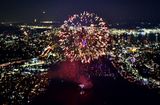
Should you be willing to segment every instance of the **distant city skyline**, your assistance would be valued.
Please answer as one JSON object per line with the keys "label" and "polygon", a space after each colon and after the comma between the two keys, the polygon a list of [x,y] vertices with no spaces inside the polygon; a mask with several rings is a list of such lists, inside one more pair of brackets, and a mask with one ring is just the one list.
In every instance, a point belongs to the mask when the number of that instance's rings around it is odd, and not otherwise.
{"label": "distant city skyline", "polygon": [[147,21],[148,22],[160,22],[160,16],[159,12],[160,8],[159,6],[160,2],[157,0],[26,0],[28,1],[16,0],[13,1],[9,0],[2,0],[0,6],[0,20],[1,22],[6,21],[34,21],[34,19],[41,20],[50,20],[59,21],[61,22],[68,18],[68,16],[85,11],[93,12],[97,14],[108,22],[110,23],[119,22],[129,22],[127,23]]}

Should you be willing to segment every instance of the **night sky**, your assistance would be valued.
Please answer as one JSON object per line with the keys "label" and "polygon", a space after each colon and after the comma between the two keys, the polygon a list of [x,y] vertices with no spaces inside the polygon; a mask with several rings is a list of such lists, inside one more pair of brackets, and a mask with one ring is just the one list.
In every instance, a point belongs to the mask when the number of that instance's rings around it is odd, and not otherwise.
{"label": "night sky", "polygon": [[[143,21],[152,22],[160,22],[160,1],[156,0],[1,0],[0,7],[0,21],[33,21],[35,17],[36,18],[40,20],[47,20],[62,21],[68,18],[68,16],[73,14],[82,12],[83,11],[88,11],[93,12],[104,18],[106,20],[111,23],[114,22],[139,22]],[[44,11],[47,13],[43,14],[43,12]]]}

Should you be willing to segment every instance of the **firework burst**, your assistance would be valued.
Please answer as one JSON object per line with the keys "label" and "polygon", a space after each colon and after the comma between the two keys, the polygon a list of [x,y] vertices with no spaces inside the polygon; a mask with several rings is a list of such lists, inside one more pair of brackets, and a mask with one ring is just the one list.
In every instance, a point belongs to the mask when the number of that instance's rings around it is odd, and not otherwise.
{"label": "firework burst", "polygon": [[80,14],[76,14],[70,17],[69,18],[69,19],[64,21],[64,23],[61,27],[59,34],[60,38],[59,43],[60,41],[60,45],[64,52],[66,57],[72,61],[76,61],[79,60],[83,63],[89,63],[91,60],[96,59],[98,59],[100,55],[101,56],[106,54],[106,50],[109,38],[108,39],[109,33],[107,25],[102,18],[98,17],[97,15],[93,13],[84,12]]}

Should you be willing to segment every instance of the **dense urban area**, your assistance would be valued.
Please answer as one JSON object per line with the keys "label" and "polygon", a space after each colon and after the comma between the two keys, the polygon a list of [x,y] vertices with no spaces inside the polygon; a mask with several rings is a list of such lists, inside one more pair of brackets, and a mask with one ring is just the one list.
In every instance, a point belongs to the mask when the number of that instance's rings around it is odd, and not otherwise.
{"label": "dense urban area", "polygon": [[[65,58],[58,43],[58,32],[60,29],[53,26],[47,25],[20,25],[6,24],[2,23],[0,27],[0,90],[0,94],[2,101],[3,105],[20,105],[29,103],[34,97],[45,92],[49,84],[49,78],[46,76],[51,65],[65,60]],[[111,24],[110,26],[109,33],[110,42],[107,48],[107,55],[101,57],[97,60],[92,61],[87,67],[91,70],[88,71],[86,70],[88,77],[110,77],[116,79],[116,75],[121,75],[125,79],[136,84],[144,86],[148,88],[160,88],[160,51],[160,26],[149,28],[141,27],[137,27],[129,29],[120,28],[114,28]],[[113,72],[110,67],[106,66],[106,62],[110,63],[117,71],[117,74]],[[115,26],[119,27],[119,23]]]}

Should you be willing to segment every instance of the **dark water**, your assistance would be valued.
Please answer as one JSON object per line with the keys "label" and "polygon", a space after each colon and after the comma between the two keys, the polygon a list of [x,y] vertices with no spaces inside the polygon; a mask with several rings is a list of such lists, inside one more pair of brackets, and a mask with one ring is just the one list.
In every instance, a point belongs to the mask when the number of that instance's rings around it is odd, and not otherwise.
{"label": "dark water", "polygon": [[157,91],[153,90],[150,90],[144,87],[129,83],[121,78],[119,78],[115,80],[114,79],[101,77],[101,78],[95,77],[97,78],[93,78],[93,83],[94,85],[92,89],[85,90],[83,91],[75,84],[67,81],[62,83],[61,80],[52,80],[48,89],[46,93],[42,95],[35,98],[31,104],[32,105],[147,105],[159,105],[160,103],[160,95],[158,95]]}
{"label": "dark water", "polygon": [[[82,90],[74,83],[69,81],[63,81],[59,79],[55,79],[51,80],[50,84],[46,93],[42,94],[42,95],[35,98],[31,104],[32,105],[147,105],[160,105],[160,94],[158,94],[158,90],[149,89],[145,86],[141,86],[135,83],[130,83],[117,74],[115,80],[111,77],[91,77],[91,78],[93,85],[92,89]],[[115,68],[108,62],[106,63],[107,67],[108,67],[112,69],[111,71],[116,71]],[[112,73],[116,74],[116,72]]]}

